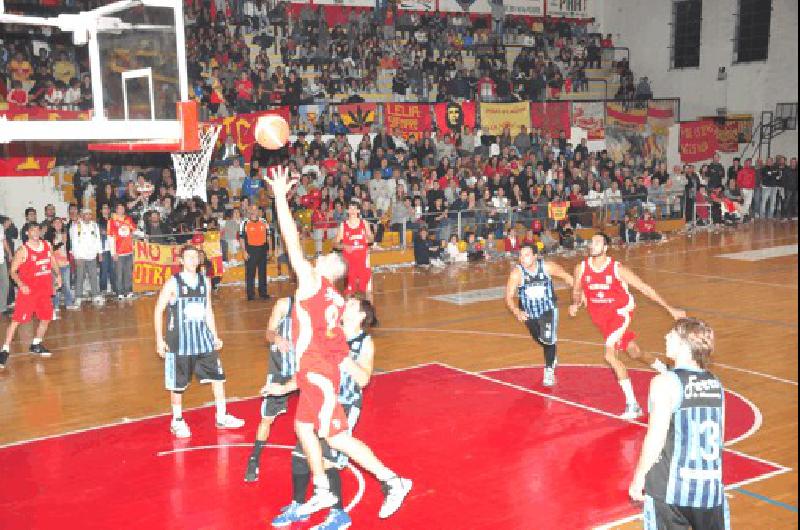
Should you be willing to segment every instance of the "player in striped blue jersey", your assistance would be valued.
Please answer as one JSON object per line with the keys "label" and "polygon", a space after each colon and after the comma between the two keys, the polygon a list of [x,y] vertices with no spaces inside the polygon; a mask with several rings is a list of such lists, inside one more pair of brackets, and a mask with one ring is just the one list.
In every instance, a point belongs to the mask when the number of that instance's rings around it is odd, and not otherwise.
{"label": "player in striped blue jersey", "polygon": [[[543,347],[545,362],[543,385],[549,387],[555,385],[555,370],[557,362],[557,341],[558,313],[557,299],[553,283],[553,276],[559,278],[572,288],[573,277],[560,266],[537,255],[537,248],[531,244],[525,244],[520,248],[519,263],[512,269],[507,283],[505,300],[507,306],[517,319],[526,325],[532,337]],[[514,301],[515,295],[519,300]]]}
{"label": "player in striped blue jersey", "polygon": [[651,530],[693,529],[698,530],[726,530],[730,528],[728,508],[722,481],[722,459],[724,428],[724,392],[719,380],[707,370],[714,348],[714,332],[706,322],[692,318],[679,319],[666,337],[666,355],[675,361],[675,369],[656,376],[651,382],[649,398],[650,418],[640,458],[629,489],[630,496],[635,500],[644,502],[644,529]]}
{"label": "player in striped blue jersey", "polygon": [[[170,391],[173,416],[170,429],[177,438],[187,438],[192,434],[182,415],[182,395],[194,374],[201,383],[211,383],[216,405],[216,422],[219,429],[233,429],[243,427],[244,421],[227,414],[224,389],[225,375],[218,355],[223,343],[218,336],[210,296],[210,285],[207,278],[198,274],[200,251],[194,246],[185,246],[181,251],[180,261],[183,270],[168,280],[161,291],[155,307],[155,331],[157,352],[165,361],[165,387]],[[167,330],[164,336],[163,315],[167,312]]]}
{"label": "player in striped blue jersey", "polygon": [[[368,301],[350,297],[346,303],[342,316],[342,325],[350,350],[349,356],[340,364],[341,378],[338,399],[347,414],[349,430],[351,434],[362,411],[363,389],[369,382],[373,371],[374,345],[371,337],[366,330],[373,326],[376,321],[373,305]],[[347,456],[330,448],[323,439],[322,443],[326,472],[331,490],[340,499],[331,509],[324,522],[311,530],[340,530],[351,526],[351,519],[343,509],[340,472],[348,463]],[[273,527],[282,527],[307,520],[307,516],[297,515],[297,509],[305,502],[310,476],[310,470],[299,441],[292,454],[292,470],[293,500],[273,521]],[[291,382],[282,388],[276,384],[267,388],[271,392],[287,392],[293,390],[294,386]]]}
{"label": "player in striped blue jersey", "polygon": [[[292,319],[291,314],[293,303],[293,297],[286,297],[278,300],[273,308],[266,333],[266,340],[271,344],[268,363],[268,372],[266,384],[262,392],[272,383],[284,384],[291,380],[296,371],[296,361],[294,349],[292,345]],[[248,464],[245,476],[245,482],[253,482],[258,480],[260,456],[276,417],[287,412],[288,395],[275,396],[267,395],[262,399],[261,416],[261,421],[258,427],[253,450],[248,460]]]}

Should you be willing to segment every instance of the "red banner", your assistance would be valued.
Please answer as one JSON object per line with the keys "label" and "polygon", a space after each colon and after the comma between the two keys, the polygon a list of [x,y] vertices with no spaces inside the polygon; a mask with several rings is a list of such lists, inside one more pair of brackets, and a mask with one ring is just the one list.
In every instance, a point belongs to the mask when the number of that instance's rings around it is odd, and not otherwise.
{"label": "red banner", "polygon": [[711,159],[718,148],[718,130],[716,124],[710,120],[687,122],[681,123],[680,134],[680,153],[682,161],[688,163],[698,162]]}
{"label": "red banner", "polygon": [[351,134],[368,134],[377,120],[377,105],[374,103],[359,103],[355,104],[346,104],[338,105],[337,110],[343,122]]}
{"label": "red banner", "polygon": [[447,102],[449,103],[439,103],[434,106],[434,110],[436,118],[437,129],[443,133],[454,132],[461,132],[464,126],[474,129],[476,125],[476,105],[474,101],[465,101],[461,103]]}
{"label": "red banner", "polygon": [[29,156],[27,157],[18,157],[0,158],[0,177],[46,176],[55,165],[56,157],[39,157]]}
{"label": "red banner", "polygon": [[247,161],[251,159],[252,154],[255,141],[254,132],[256,120],[260,117],[268,115],[280,115],[289,123],[291,123],[290,107],[279,107],[281,108],[256,113],[240,114],[221,119],[213,120],[210,122],[222,125],[218,141],[224,143],[228,135],[232,135],[234,142]]}
{"label": "red banner", "polygon": [[749,143],[752,138],[753,118],[750,116],[742,118],[729,118],[718,124],[718,150],[722,152],[733,153],[738,152],[740,143]]}
{"label": "red banner", "polygon": [[77,111],[53,110],[40,107],[28,107],[9,104],[7,109],[0,109],[0,116],[5,116],[8,120],[23,121],[36,121],[89,120],[91,113],[88,111]]}
{"label": "red banner", "polygon": [[432,130],[432,115],[429,105],[425,104],[401,103],[387,103],[383,105],[384,119],[384,125],[387,132],[392,133],[396,128],[400,130],[404,137],[414,134],[417,138],[421,137],[423,132],[428,132]]}
{"label": "red banner", "polygon": [[531,103],[531,123],[533,128],[541,128],[555,137],[559,137],[561,132],[566,132],[566,138],[571,138],[570,109],[570,102],[553,102],[551,103]]}

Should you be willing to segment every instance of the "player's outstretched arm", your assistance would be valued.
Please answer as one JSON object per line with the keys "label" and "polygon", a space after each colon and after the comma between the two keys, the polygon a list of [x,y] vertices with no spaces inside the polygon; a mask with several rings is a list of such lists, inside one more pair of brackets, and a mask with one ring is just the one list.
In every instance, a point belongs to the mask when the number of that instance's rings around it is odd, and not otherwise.
{"label": "player's outstretched arm", "polygon": [[166,308],[167,304],[177,296],[176,283],[172,278],[163,286],[156,302],[154,313],[154,325],[156,344],[156,352],[163,358],[166,354],[168,346],[164,338],[163,329],[163,315]]}
{"label": "player's outstretched arm", "polygon": [[288,167],[271,168],[272,178],[265,177],[266,182],[272,186],[274,195],[279,227],[284,240],[285,251],[300,283],[304,283],[304,279],[308,278],[313,272],[311,265],[304,257],[298,231],[289,207],[287,196],[292,187],[297,183],[297,179],[290,179]]}
{"label": "player's outstretched arm", "polygon": [[525,322],[527,319],[527,315],[517,307],[515,300],[516,292],[521,282],[521,274],[519,268],[515,266],[512,270],[507,281],[505,297],[505,302],[507,307],[515,317],[521,322]]}
{"label": "player's outstretched arm", "polygon": [[367,337],[362,344],[361,354],[357,362],[349,357],[345,358],[342,364],[346,371],[350,373],[357,384],[362,388],[367,386],[371,378],[373,372],[374,356],[374,343],[371,337]]}
{"label": "player's outstretched arm", "polygon": [[583,295],[581,283],[581,279],[583,275],[583,269],[584,263],[581,261],[575,266],[572,287],[572,303],[569,308],[569,312],[571,316],[575,317],[583,301]]}
{"label": "player's outstretched arm", "polygon": [[672,411],[675,405],[675,394],[670,387],[671,382],[667,374],[657,375],[651,382],[649,397],[650,408],[648,429],[643,444],[640,457],[629,488],[629,494],[634,501],[644,501],[644,493],[645,477],[648,472],[657,461],[664,446],[669,429]]}
{"label": "player's outstretched arm", "polygon": [[647,284],[628,268],[620,264],[618,266],[618,274],[621,280],[638,290],[648,298],[661,306],[676,320],[686,317],[686,312],[682,310],[674,308],[667,303],[652,287]]}
{"label": "player's outstretched arm", "polygon": [[574,288],[574,280],[572,275],[568,273],[565,269],[555,262],[545,261],[545,271],[552,277],[556,277],[560,279],[565,283],[571,288]]}

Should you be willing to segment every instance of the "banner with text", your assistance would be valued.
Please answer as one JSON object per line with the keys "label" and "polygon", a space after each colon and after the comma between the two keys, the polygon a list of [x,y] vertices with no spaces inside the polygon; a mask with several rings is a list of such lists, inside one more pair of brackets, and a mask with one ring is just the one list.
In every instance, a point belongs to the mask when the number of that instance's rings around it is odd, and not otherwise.
{"label": "banner with text", "polygon": [[531,16],[540,17],[544,15],[545,4],[545,0],[504,0],[503,5],[504,5],[506,16],[514,15],[525,16]]}
{"label": "banner with text", "polygon": [[238,148],[248,162],[251,159],[253,151],[255,139],[254,135],[256,121],[259,117],[273,114],[282,116],[289,123],[291,123],[291,118],[289,106],[285,106],[277,109],[254,113],[240,114],[224,118],[210,121],[212,123],[221,124],[222,128],[219,135],[218,142],[223,143],[230,134]]}
{"label": "banner with text", "polygon": [[531,103],[531,125],[535,128],[540,128],[549,133],[552,137],[556,138],[560,137],[560,133],[564,132],[568,140],[571,136],[570,111],[570,102],[550,102],[548,103]]}
{"label": "banner with text", "polygon": [[367,134],[371,132],[372,126],[377,122],[377,105],[374,103],[358,103],[356,104],[342,104],[335,108],[341,117],[344,124],[348,127],[350,134]]}
{"label": "banner with text", "polygon": [[582,19],[583,18],[589,18],[588,11],[588,2],[591,0],[547,0],[546,5],[546,15],[552,17],[561,17]]}
{"label": "banner with text", "polygon": [[417,138],[421,137],[423,132],[428,132],[432,130],[432,113],[429,104],[399,103],[387,103],[383,105],[384,128],[389,132],[399,129],[405,138],[413,133]]}
{"label": "banner with text", "polygon": [[601,102],[574,102],[572,108],[572,125],[587,131],[587,140],[591,141],[596,140],[603,140],[605,137],[605,105]]}
{"label": "banner with text", "polygon": [[[136,291],[157,290],[174,274],[182,269],[178,260],[183,245],[171,244],[162,244],[144,240],[136,240],[134,246],[134,260],[133,281]],[[199,246],[205,253],[212,266],[213,276],[223,276],[223,267],[219,236],[219,232],[207,232],[203,243]]]}
{"label": "banner with text", "polygon": [[753,115],[729,115],[723,121],[718,118],[702,118],[714,120],[718,128],[718,150],[721,152],[734,153],[739,151],[739,144],[748,143],[752,140],[753,120]]}
{"label": "banner with text", "polygon": [[509,127],[512,135],[519,133],[522,126],[525,126],[529,131],[531,126],[531,115],[528,101],[523,102],[507,103],[480,103],[480,108],[481,128],[484,134],[493,135],[501,135],[505,127]]}
{"label": "banner with text", "polygon": [[685,122],[680,124],[680,141],[679,148],[681,160],[686,163],[693,163],[711,159],[718,148],[718,131],[716,123],[711,120],[701,120],[703,121]]}

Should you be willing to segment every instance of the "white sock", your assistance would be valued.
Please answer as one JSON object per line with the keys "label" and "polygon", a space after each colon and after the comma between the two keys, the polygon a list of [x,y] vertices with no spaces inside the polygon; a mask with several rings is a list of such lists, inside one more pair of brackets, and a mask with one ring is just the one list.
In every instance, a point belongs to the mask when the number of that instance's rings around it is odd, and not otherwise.
{"label": "white sock", "polygon": [[313,477],[313,484],[315,488],[319,488],[323,489],[330,490],[330,485],[327,476],[324,474],[319,477]]}
{"label": "white sock", "polygon": [[172,410],[173,420],[178,420],[176,419],[182,418],[182,405],[177,405],[173,404],[172,406]]}
{"label": "white sock", "polygon": [[3,344],[2,349],[2,351],[9,352],[10,350],[10,346],[7,344]]}
{"label": "white sock", "polygon": [[619,384],[622,389],[626,399],[626,404],[633,405],[638,403],[635,396],[630,379],[619,380]]}
{"label": "white sock", "polygon": [[224,420],[226,413],[226,402],[223,400],[219,401],[216,401],[216,416],[218,421]]}
{"label": "white sock", "polygon": [[668,368],[665,363],[663,363],[660,359],[656,359],[651,365],[651,367],[659,373],[664,373],[668,371]]}
{"label": "white sock", "polygon": [[42,339],[38,338],[34,338],[32,341],[32,345],[37,345],[41,343],[42,341]]}
{"label": "white sock", "polygon": [[391,479],[397,476],[394,472],[387,468],[385,468],[377,474],[376,473],[376,478],[381,482],[386,482]]}

